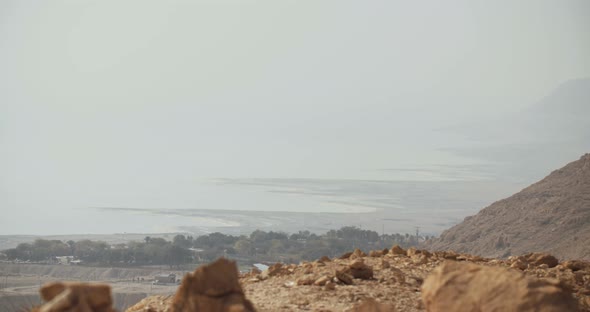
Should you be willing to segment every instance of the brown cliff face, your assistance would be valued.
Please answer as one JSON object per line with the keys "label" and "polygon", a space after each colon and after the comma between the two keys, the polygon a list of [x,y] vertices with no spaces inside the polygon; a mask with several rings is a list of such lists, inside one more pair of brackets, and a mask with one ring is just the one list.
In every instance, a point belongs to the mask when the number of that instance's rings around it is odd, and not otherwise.
{"label": "brown cliff face", "polygon": [[425,248],[435,250],[452,250],[489,257],[504,257],[539,251],[552,253],[563,259],[590,259],[590,217],[590,154],[586,154],[579,159],[553,172],[547,177],[512,196],[494,203],[481,211],[477,215],[465,218],[463,222],[443,232],[439,238],[427,242]]}

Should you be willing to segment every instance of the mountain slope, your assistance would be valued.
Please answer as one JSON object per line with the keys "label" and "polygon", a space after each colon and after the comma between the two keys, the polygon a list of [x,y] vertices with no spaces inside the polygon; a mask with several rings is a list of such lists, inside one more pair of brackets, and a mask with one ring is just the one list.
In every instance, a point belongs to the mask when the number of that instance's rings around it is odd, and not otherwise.
{"label": "mountain slope", "polygon": [[563,259],[590,259],[590,198],[590,154],[586,154],[578,160],[570,163],[564,167],[553,172],[542,180],[507,198],[494,203],[473,216],[468,217],[461,223],[443,232],[440,237],[426,243],[427,248],[435,250],[452,250],[490,257],[503,257],[537,251],[551,252]]}

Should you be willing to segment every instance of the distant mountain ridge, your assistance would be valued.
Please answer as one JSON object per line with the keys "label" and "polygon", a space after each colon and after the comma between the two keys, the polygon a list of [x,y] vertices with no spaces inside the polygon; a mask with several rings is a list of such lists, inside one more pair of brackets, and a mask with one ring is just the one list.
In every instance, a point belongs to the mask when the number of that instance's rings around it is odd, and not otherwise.
{"label": "distant mountain ridge", "polygon": [[448,146],[443,150],[459,156],[482,160],[497,165],[494,169],[497,174],[504,178],[528,182],[537,180],[543,177],[548,168],[555,168],[578,156],[590,150],[590,123],[587,116],[590,116],[590,76],[566,81],[559,85],[545,96],[524,109],[516,112],[493,116],[486,121],[460,125],[447,131],[457,134],[463,135],[476,144],[463,146]]}
{"label": "distant mountain ridge", "polygon": [[590,114],[590,105],[588,105],[590,100],[590,77],[588,78],[582,78],[568,81],[560,85],[548,96],[530,107],[525,111],[529,112],[568,114]]}
{"label": "distant mountain ridge", "polygon": [[426,247],[433,250],[452,250],[489,257],[503,257],[539,251],[549,252],[563,259],[590,259],[590,198],[590,154],[586,154],[578,160],[570,163],[564,167],[555,171],[540,181],[505,199],[496,202],[482,210],[474,216],[466,217],[464,221],[443,232],[440,237],[427,242]]}

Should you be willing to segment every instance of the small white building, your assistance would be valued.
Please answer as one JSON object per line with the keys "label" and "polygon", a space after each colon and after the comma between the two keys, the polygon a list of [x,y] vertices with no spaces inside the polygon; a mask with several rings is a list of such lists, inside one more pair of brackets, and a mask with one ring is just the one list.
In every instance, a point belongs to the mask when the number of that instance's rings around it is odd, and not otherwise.
{"label": "small white building", "polygon": [[74,257],[72,256],[57,256],[55,257],[58,264],[67,265],[69,265],[74,259]]}

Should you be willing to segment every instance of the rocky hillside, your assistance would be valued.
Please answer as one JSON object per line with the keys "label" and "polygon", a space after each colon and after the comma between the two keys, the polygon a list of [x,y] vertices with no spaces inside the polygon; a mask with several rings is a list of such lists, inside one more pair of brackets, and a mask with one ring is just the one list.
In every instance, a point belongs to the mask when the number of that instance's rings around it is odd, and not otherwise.
{"label": "rocky hillside", "polygon": [[[367,255],[358,249],[334,259],[323,257],[315,261],[289,265],[277,263],[264,272],[254,271],[239,276],[235,262],[223,259],[198,268],[192,273],[186,275],[176,294],[172,296],[154,296],[146,298],[127,310],[128,312],[149,311],[153,312],[226,311],[355,311],[372,312],[395,311],[480,311],[590,311],[590,262],[568,261],[560,263],[555,257],[547,254],[530,254],[505,260],[491,259],[451,252],[431,252],[415,249],[403,250],[398,245],[390,249],[372,251]],[[106,285],[56,283],[44,286],[40,294],[47,302],[36,311],[96,311],[113,312],[110,291]]]}
{"label": "rocky hillside", "polygon": [[507,198],[494,203],[481,211],[477,215],[468,217],[461,223],[443,232],[440,237],[426,243],[426,248],[433,250],[452,250],[489,257],[504,257],[538,251],[549,252],[563,259],[590,259],[590,198],[590,154],[586,154],[579,159],[553,172],[542,180]]}

